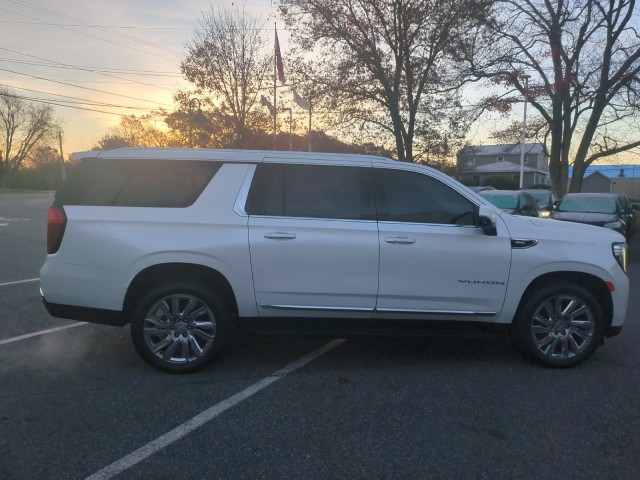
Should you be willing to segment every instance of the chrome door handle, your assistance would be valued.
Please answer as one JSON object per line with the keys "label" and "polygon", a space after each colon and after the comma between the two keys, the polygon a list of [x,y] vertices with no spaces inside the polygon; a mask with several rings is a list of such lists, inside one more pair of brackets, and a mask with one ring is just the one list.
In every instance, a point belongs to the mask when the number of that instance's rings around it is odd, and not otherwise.
{"label": "chrome door handle", "polygon": [[264,238],[271,239],[282,240],[293,239],[297,238],[295,234],[287,233],[274,232],[272,233],[268,233],[264,234]]}
{"label": "chrome door handle", "polygon": [[417,243],[415,238],[405,237],[389,237],[385,238],[385,243],[398,244],[413,244]]}

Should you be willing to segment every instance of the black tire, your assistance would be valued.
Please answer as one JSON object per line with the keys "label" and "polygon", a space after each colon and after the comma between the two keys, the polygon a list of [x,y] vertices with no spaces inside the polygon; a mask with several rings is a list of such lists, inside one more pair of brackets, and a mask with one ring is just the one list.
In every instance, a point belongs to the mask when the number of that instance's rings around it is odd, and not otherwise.
{"label": "black tire", "polygon": [[220,300],[216,294],[195,283],[175,281],[158,286],[140,298],[133,312],[131,322],[131,335],[134,346],[143,359],[158,369],[172,373],[184,373],[197,371],[208,365],[225,344],[230,323],[229,311],[224,302]]}
{"label": "black tire", "polygon": [[539,363],[549,367],[564,368],[578,365],[591,356],[601,343],[604,329],[604,317],[600,306],[594,295],[584,288],[571,282],[560,282],[540,289],[529,296],[520,310],[511,327],[511,339],[519,350]]}

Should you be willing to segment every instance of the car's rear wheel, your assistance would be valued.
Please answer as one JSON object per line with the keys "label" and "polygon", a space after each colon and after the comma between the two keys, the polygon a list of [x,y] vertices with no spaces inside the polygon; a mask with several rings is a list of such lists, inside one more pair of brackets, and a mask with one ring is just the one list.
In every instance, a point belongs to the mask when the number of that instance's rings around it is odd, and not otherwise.
{"label": "car's rear wheel", "polygon": [[198,370],[206,366],[220,350],[224,343],[229,323],[229,313],[224,303],[213,293],[196,284],[185,282],[176,282],[156,287],[140,299],[132,314],[131,331],[133,343],[139,354],[153,366],[167,372],[184,373]]}
{"label": "car's rear wheel", "polygon": [[602,309],[593,294],[579,285],[568,282],[561,282],[541,289],[529,296],[513,323],[511,330],[512,339],[517,347],[524,353],[544,365],[554,367],[568,367],[576,365],[587,359],[598,347],[602,339],[604,324]]}

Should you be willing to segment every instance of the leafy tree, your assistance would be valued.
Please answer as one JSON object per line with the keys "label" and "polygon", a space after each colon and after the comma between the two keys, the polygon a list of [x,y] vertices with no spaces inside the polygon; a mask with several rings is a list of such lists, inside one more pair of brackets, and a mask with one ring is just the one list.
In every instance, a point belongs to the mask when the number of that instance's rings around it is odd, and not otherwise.
{"label": "leafy tree", "polygon": [[[493,0],[361,0],[354,2],[343,0],[280,0],[279,8],[299,52],[310,57],[301,75],[306,84],[301,91],[330,113],[326,120],[348,125],[352,129],[358,125],[376,136],[379,142],[381,132],[394,143],[397,158],[402,161],[416,161],[426,150],[430,138],[444,144],[445,138],[458,137],[466,128],[466,122],[459,104],[456,89],[464,81],[457,77],[457,65],[462,51],[471,52],[479,34],[479,28],[489,16]],[[444,134],[451,128],[456,130],[456,134]]]}
{"label": "leafy tree", "polygon": [[12,186],[15,188],[45,190],[55,190],[59,188],[62,182],[62,168],[59,151],[52,147],[48,146],[41,146],[34,149],[29,158],[23,165],[21,169],[12,176]]}
{"label": "leafy tree", "polygon": [[102,137],[93,149],[96,150],[111,150],[111,149],[131,146],[152,147],[169,146],[168,134],[163,130],[157,127],[157,122],[163,118],[158,114],[148,114],[140,116],[132,115],[122,117],[119,124],[109,129],[109,132]]}
{"label": "leafy tree", "polygon": [[34,149],[28,159],[29,166],[37,167],[51,163],[60,163],[60,155],[59,151],[52,147],[47,145],[43,145],[45,146],[40,146]]}
{"label": "leafy tree", "polygon": [[[494,54],[473,65],[474,72],[481,77],[492,77],[496,84],[517,90],[517,96],[507,95],[486,99],[493,108],[507,110],[524,96],[545,123],[550,146],[550,173],[553,186],[559,192],[580,191],[585,170],[594,161],[637,148],[640,144],[637,134],[640,123],[639,111],[640,35],[637,30],[637,8],[635,0],[505,0],[500,3],[501,20],[489,25],[497,39],[493,45]],[[570,187],[568,183],[568,169],[572,159],[574,169]],[[522,73],[532,75],[526,91]]]}
{"label": "leafy tree", "polygon": [[59,122],[55,119],[52,106],[39,103],[26,101],[5,87],[0,87],[0,140],[1,144],[0,153],[0,187],[8,187],[13,176],[29,158],[36,148],[52,141],[61,129]]}
{"label": "leafy tree", "polygon": [[[262,34],[264,24],[260,19],[252,16],[242,9],[211,9],[207,12],[203,12],[200,21],[200,28],[196,31],[193,39],[188,45],[188,53],[181,65],[181,71],[189,81],[195,84],[201,94],[212,99],[210,106],[211,113],[231,136],[231,141],[225,141],[225,146],[242,147],[258,125],[266,129],[269,125],[267,116],[258,112],[261,110],[259,102],[261,91],[268,74],[272,58],[266,47],[267,43]],[[174,118],[175,123],[179,125],[178,119]]]}
{"label": "leafy tree", "polygon": [[106,134],[98,140],[98,143],[91,149],[93,150],[104,151],[119,148],[135,146],[131,143],[130,139],[123,137],[118,134],[114,132],[111,132]]}
{"label": "leafy tree", "polygon": [[241,138],[238,134],[237,125],[232,115],[227,114],[208,97],[194,96],[193,92],[179,91],[174,95],[175,110],[169,112],[165,110],[161,111],[165,122],[169,129],[168,138],[173,145],[180,146],[191,146],[199,148],[250,148],[256,135],[267,128],[269,124],[267,113],[257,109],[247,116],[243,134]]}

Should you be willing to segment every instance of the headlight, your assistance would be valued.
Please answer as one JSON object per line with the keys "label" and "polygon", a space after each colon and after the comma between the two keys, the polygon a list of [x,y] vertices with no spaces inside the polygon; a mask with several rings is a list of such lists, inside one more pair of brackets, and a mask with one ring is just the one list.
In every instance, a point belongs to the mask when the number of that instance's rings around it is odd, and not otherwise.
{"label": "headlight", "polygon": [[539,213],[539,217],[546,218],[550,217],[551,213],[549,210],[540,210]]}
{"label": "headlight", "polygon": [[612,229],[617,229],[621,228],[623,224],[622,223],[621,221],[616,221],[608,223],[607,223],[603,225],[604,227]]}
{"label": "headlight", "polygon": [[627,243],[612,243],[612,253],[616,260],[620,265],[623,271],[627,271]]}

